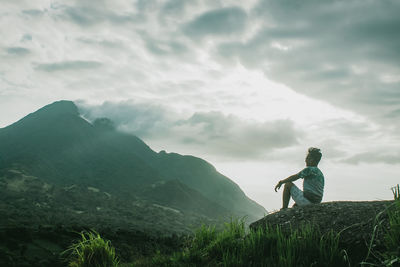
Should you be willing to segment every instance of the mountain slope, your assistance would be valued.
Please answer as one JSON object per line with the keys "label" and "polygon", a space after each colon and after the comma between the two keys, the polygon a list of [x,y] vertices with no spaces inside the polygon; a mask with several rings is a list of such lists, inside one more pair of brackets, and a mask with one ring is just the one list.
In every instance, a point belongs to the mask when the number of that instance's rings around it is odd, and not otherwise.
{"label": "mountain slope", "polygon": [[[141,140],[135,136],[117,131],[110,120],[102,118],[91,123],[80,117],[79,112],[75,104],[69,101],[59,101],[44,107],[13,124],[0,130],[0,174],[10,169],[19,169],[30,175],[38,177],[46,182],[60,186],[68,186],[75,184],[86,186],[92,186],[113,194],[126,194],[139,195],[144,192],[154,197],[158,195],[154,192],[149,194],[149,186],[160,181],[175,181],[154,190],[164,190],[172,192],[195,191],[187,195],[193,197],[192,205],[201,213],[212,214],[219,213],[214,210],[203,210],[199,207],[213,206],[208,203],[213,203],[218,206],[220,211],[225,210],[234,215],[247,216],[252,220],[260,217],[267,211],[259,205],[246,197],[242,190],[233,182],[216,171],[214,167],[205,161],[195,157],[163,152],[157,153],[152,150]],[[197,201],[204,203],[197,207],[194,205]],[[159,198],[159,203],[168,200]],[[186,198],[187,203],[191,202]]]}
{"label": "mountain slope", "polygon": [[[78,229],[102,229],[107,228],[112,229],[137,230],[156,235],[167,235],[173,233],[190,233],[194,228],[198,227],[203,223],[218,223],[215,216],[209,212],[200,200],[196,205],[203,207],[203,211],[189,210],[186,203],[179,203],[163,202],[161,206],[152,196],[151,192],[147,192],[147,197],[128,195],[114,195],[94,187],[88,187],[76,184],[64,187],[50,184],[37,177],[25,174],[18,170],[9,170],[0,177],[0,228],[22,228],[26,227],[35,228],[53,226],[72,227]],[[161,190],[163,196],[167,198],[183,199],[187,197],[172,184],[169,190]],[[221,208],[218,212],[226,215],[226,211]],[[208,200],[205,201],[210,204]]]}
{"label": "mountain slope", "polygon": [[159,156],[156,160],[149,164],[155,167],[166,179],[178,179],[189,186],[198,190],[208,198],[235,212],[238,216],[249,216],[250,221],[258,217],[262,217],[266,212],[261,206],[247,197],[237,184],[228,178],[216,171],[215,167],[202,159],[191,156],[184,156],[174,153],[159,152]]}
{"label": "mountain slope", "polygon": [[177,180],[171,180],[167,181],[161,181],[142,189],[138,196],[155,204],[158,205],[170,207],[179,210],[189,212],[197,212],[205,215],[211,218],[216,218],[222,215],[229,215],[229,211],[227,209],[216,203],[211,201],[196,190],[189,187]]}

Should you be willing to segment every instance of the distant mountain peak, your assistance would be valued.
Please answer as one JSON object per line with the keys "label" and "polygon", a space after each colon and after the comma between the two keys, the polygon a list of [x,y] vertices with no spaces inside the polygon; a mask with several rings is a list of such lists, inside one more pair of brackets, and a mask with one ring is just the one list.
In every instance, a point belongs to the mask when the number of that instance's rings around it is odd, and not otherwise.
{"label": "distant mountain peak", "polygon": [[79,112],[77,107],[73,101],[65,100],[61,100],[52,103],[43,107],[36,112],[34,113],[50,113],[54,115],[66,114],[79,115]]}
{"label": "distant mountain peak", "polygon": [[28,128],[35,127],[35,128],[40,127],[47,126],[51,124],[56,121],[60,121],[62,124],[62,120],[66,118],[80,118],[80,114],[77,107],[73,101],[64,100],[60,100],[47,105],[41,108],[36,111],[29,114],[18,121],[6,127],[7,128],[19,128],[21,131],[21,127],[25,128],[28,127]]}

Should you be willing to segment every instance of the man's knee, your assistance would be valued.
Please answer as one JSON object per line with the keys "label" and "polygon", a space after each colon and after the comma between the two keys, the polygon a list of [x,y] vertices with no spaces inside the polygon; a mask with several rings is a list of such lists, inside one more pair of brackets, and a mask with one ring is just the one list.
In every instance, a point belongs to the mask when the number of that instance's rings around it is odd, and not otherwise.
{"label": "man's knee", "polygon": [[289,191],[291,188],[294,184],[292,182],[288,182],[286,183],[285,183],[284,187],[288,189]]}

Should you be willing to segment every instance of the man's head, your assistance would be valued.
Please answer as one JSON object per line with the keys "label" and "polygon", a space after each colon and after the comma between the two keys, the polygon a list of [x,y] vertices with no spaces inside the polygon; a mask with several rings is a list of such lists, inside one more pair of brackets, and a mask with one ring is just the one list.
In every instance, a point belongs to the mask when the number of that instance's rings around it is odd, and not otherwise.
{"label": "man's head", "polygon": [[307,166],[317,166],[322,156],[320,149],[312,147],[311,146],[308,150],[308,153],[305,161]]}

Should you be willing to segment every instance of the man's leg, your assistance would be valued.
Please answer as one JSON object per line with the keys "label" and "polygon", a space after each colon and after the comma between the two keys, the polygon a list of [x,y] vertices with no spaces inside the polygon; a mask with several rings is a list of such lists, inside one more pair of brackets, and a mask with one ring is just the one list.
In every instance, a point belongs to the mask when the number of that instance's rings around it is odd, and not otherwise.
{"label": "man's leg", "polygon": [[304,192],[298,188],[295,184],[293,184],[290,189],[290,197],[294,200],[296,205],[300,207],[302,206],[306,206],[307,205],[312,204],[308,199],[304,197]]}
{"label": "man's leg", "polygon": [[291,182],[287,182],[289,183],[285,183],[284,186],[283,195],[282,200],[283,204],[282,208],[285,209],[283,208],[288,208],[288,206],[290,198],[290,192],[291,188],[293,185],[293,183]]}

